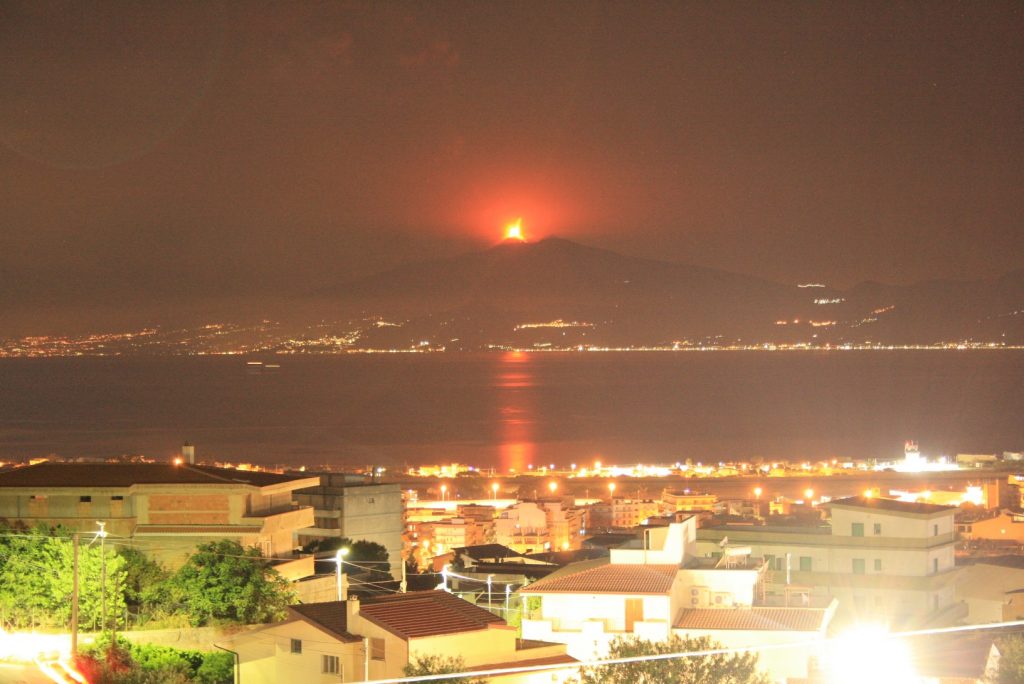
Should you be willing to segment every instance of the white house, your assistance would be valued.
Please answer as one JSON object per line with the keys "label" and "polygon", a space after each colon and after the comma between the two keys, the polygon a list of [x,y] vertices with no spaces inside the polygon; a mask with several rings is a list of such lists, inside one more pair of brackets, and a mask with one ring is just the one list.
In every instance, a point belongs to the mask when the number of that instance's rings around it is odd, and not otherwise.
{"label": "white house", "polygon": [[611,642],[618,637],[635,637],[662,641],[672,636],[709,636],[727,646],[740,648],[785,642],[802,644],[798,647],[780,650],[760,663],[777,680],[807,675],[809,658],[817,654],[816,648],[807,644],[822,640],[835,609],[834,601],[823,607],[763,607],[765,559],[751,556],[750,548],[722,545],[720,558],[697,558],[695,518],[690,517],[665,527],[645,529],[641,539],[611,551],[611,558],[573,564],[520,590],[529,610],[522,623],[524,638],[565,643],[570,656],[583,660],[607,656]]}

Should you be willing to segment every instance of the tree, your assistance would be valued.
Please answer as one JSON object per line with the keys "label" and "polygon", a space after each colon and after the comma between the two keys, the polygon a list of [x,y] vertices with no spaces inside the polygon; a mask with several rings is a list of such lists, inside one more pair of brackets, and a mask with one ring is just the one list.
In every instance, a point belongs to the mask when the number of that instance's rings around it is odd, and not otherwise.
{"label": "tree", "polygon": [[127,606],[136,614],[149,614],[166,603],[167,583],[171,575],[161,564],[149,558],[139,550],[132,548],[122,548],[117,553],[125,562],[124,596]]}
{"label": "tree", "polygon": [[[29,530],[16,530],[9,528],[0,531],[0,611],[7,622],[17,627],[49,626],[65,627],[70,623],[73,579],[73,551],[72,532],[64,528],[51,528],[41,525]],[[100,628],[105,591],[108,625],[118,624],[118,618],[124,611],[125,562],[108,543],[103,549],[98,541],[91,544],[86,534],[79,550],[79,625],[85,627]],[[105,584],[103,575],[104,555],[106,570]]]}
{"label": "tree", "polygon": [[[769,680],[757,670],[758,656],[754,653],[741,653],[735,653],[688,657],[681,657],[588,667],[582,669],[579,678],[579,684],[661,684],[665,682],[676,684],[766,684]],[[634,638],[617,638],[610,645],[610,659],[678,653],[699,652],[722,648],[719,644],[706,637],[696,638],[683,638],[673,635],[668,641],[655,642]]]}
{"label": "tree", "polygon": [[[411,677],[460,673],[468,670],[462,657],[431,654],[418,656],[404,667],[404,675]],[[466,678],[454,678],[439,680],[445,684],[486,684],[487,678],[464,677]]]}
{"label": "tree", "polygon": [[366,540],[353,540],[345,537],[313,541],[303,548],[308,553],[320,553],[336,551],[342,548],[347,548],[349,552],[345,556],[345,562],[351,564],[353,571],[349,574],[358,575],[365,575],[370,582],[389,581],[393,579],[390,573],[389,553],[385,547],[378,543]]}
{"label": "tree", "polygon": [[168,583],[170,601],[176,602],[187,614],[192,625],[200,626],[215,622],[231,622],[247,624],[269,622],[283,617],[287,606],[295,600],[287,582],[270,565],[255,548],[244,548],[235,541],[223,540],[200,545]]}
{"label": "tree", "polygon": [[1011,635],[998,640],[999,659],[997,668],[992,681],[996,684],[1018,684],[1024,681],[1024,637],[1017,635]]}

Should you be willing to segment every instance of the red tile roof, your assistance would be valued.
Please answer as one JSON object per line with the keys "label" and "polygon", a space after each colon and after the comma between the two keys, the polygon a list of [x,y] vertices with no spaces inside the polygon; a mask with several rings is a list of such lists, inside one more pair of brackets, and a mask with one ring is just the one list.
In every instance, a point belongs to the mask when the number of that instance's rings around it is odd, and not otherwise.
{"label": "red tile roof", "polygon": [[[567,665],[580,663],[577,659],[566,654],[555,655],[527,660],[509,661],[498,663],[489,663],[484,665],[474,666],[471,669],[475,671],[482,671],[523,667],[554,665],[564,664]],[[488,680],[494,679],[500,681],[501,675],[492,675]],[[523,675],[516,673],[512,673],[504,676],[513,677],[520,677]]]}
{"label": "red tile roof", "polygon": [[680,611],[673,626],[675,629],[688,630],[786,631],[818,631],[822,626],[828,611],[819,609],[754,607],[750,608],[684,609]]}
{"label": "red tile roof", "polygon": [[292,605],[287,608],[297,618],[307,621],[332,634],[344,642],[349,643],[362,641],[360,637],[347,632],[347,612],[346,603],[342,601],[334,601],[330,602]]}
{"label": "red tile roof", "polygon": [[474,631],[486,629],[491,626],[505,626],[503,619],[486,610],[444,591],[431,590],[367,598],[361,603],[359,611],[361,616],[400,637],[406,639]]}
{"label": "red tile roof", "polygon": [[48,462],[29,466],[16,468],[0,473],[0,487],[67,487],[76,488],[99,487],[128,487],[139,484],[165,484],[209,485],[238,484],[262,487],[292,481],[309,479],[307,475],[299,476],[192,465],[176,465],[164,463],[142,464],[72,463]]}
{"label": "red tile roof", "polygon": [[607,563],[576,572],[544,578],[522,589],[521,594],[550,593],[613,594],[669,594],[679,567],[675,565],[636,565]]}
{"label": "red tile roof", "polygon": [[822,505],[826,507],[836,506],[872,509],[890,512],[919,514],[930,515],[955,511],[956,507],[916,502],[911,502],[875,497],[856,496],[831,501]]}

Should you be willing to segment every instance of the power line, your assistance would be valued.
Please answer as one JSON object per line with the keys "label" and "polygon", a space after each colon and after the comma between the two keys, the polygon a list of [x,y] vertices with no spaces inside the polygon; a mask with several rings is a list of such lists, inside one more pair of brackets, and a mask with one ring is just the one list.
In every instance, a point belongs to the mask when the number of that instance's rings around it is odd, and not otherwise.
{"label": "power line", "polygon": [[[810,646],[819,647],[842,640],[843,636],[825,639],[810,639],[772,644],[753,645],[746,647],[725,647],[701,650],[608,659],[600,659],[567,664],[525,666],[477,670],[453,673],[413,676],[373,680],[366,684],[399,684],[411,682],[439,681],[459,678],[478,677],[490,677],[501,675],[560,670],[569,668],[578,669],[642,662],[768,651]],[[912,637],[1016,627],[1024,627],[1024,620],[978,625],[971,625],[908,631],[887,634],[880,638],[889,639],[899,639]]]}

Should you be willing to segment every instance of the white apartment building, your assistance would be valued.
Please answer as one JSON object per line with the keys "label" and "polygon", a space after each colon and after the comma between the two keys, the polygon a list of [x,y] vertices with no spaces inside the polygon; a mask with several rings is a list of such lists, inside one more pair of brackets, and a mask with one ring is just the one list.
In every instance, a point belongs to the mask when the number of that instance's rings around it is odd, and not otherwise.
{"label": "white apartment building", "polygon": [[696,518],[690,517],[665,527],[646,528],[641,538],[611,552],[611,558],[572,564],[520,590],[528,610],[522,622],[523,638],[566,644],[569,655],[582,660],[606,656],[614,638],[632,636],[657,641],[679,636],[708,636],[726,646],[740,648],[788,642],[800,645],[765,653],[761,666],[776,681],[808,676],[810,657],[819,655],[818,649],[835,609],[835,602],[826,602],[823,608],[763,606],[766,562],[751,555],[749,548],[724,545],[721,558],[696,558]]}
{"label": "white apartment building", "polygon": [[763,556],[772,564],[765,589],[768,595],[832,596],[840,600],[836,623],[882,621],[899,628],[950,624],[962,616],[962,606],[956,603],[955,588],[958,573],[954,565],[954,508],[873,497],[852,497],[823,504],[832,514],[828,523],[818,527],[758,526],[725,526],[701,528],[697,536],[697,553],[714,558],[722,541],[749,546],[754,555]]}

